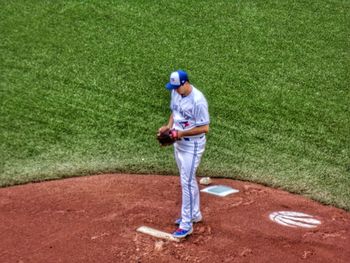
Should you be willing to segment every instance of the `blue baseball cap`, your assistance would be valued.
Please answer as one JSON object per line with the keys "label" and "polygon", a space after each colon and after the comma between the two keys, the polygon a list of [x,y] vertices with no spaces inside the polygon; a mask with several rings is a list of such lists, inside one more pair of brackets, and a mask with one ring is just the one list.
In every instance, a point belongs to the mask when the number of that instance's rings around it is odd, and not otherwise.
{"label": "blue baseball cap", "polygon": [[186,72],[182,70],[177,70],[179,71],[172,72],[170,76],[170,82],[165,85],[166,89],[170,90],[174,89],[178,89],[181,86],[187,81],[188,81],[188,76]]}

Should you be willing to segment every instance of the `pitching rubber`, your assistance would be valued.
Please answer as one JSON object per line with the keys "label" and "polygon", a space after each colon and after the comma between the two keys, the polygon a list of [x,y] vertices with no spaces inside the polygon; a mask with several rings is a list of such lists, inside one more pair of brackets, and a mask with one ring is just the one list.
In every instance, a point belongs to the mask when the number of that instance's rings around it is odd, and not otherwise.
{"label": "pitching rubber", "polygon": [[155,237],[172,241],[179,242],[180,240],[176,238],[174,238],[171,234],[161,231],[145,226],[142,226],[137,229],[138,233],[139,232],[150,235]]}

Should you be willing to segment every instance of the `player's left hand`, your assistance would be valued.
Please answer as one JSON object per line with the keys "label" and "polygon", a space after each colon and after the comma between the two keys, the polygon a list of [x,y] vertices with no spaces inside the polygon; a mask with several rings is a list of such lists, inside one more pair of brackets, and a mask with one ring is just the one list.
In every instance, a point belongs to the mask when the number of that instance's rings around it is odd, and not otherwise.
{"label": "player's left hand", "polygon": [[162,127],[158,129],[158,135],[162,133],[168,132],[170,129],[168,126],[162,126]]}

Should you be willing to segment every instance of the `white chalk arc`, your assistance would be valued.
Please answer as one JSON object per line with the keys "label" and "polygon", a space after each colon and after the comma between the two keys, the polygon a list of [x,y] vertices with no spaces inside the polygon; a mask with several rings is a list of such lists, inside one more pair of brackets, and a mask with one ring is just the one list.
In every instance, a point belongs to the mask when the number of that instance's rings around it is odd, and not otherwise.
{"label": "white chalk arc", "polygon": [[305,213],[289,211],[277,211],[279,212],[274,212],[269,215],[270,220],[284,226],[297,228],[295,227],[308,228],[314,228],[320,225],[321,223],[322,222],[316,219],[311,215],[305,214]]}

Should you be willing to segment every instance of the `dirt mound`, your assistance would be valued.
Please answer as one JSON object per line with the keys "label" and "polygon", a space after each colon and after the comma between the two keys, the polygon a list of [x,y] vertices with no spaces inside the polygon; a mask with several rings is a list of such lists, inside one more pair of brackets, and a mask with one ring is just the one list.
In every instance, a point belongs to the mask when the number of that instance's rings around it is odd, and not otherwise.
{"label": "dirt mound", "polygon": [[[0,262],[197,262],[350,262],[350,214],[337,208],[325,206],[299,196],[254,184],[226,179],[213,179],[213,183],[237,188],[240,192],[223,197],[201,193],[201,209],[204,218],[203,222],[195,224],[193,234],[179,243],[155,238],[136,231],[139,226],[146,226],[170,233],[177,227],[172,223],[179,215],[181,203],[181,191],[179,177],[173,176],[110,174],[25,185],[0,189]],[[292,211],[304,213],[313,216],[312,220],[320,223],[309,227],[287,226],[271,221],[270,214],[279,211]],[[279,223],[302,222],[304,226],[308,219],[287,217]]]}

